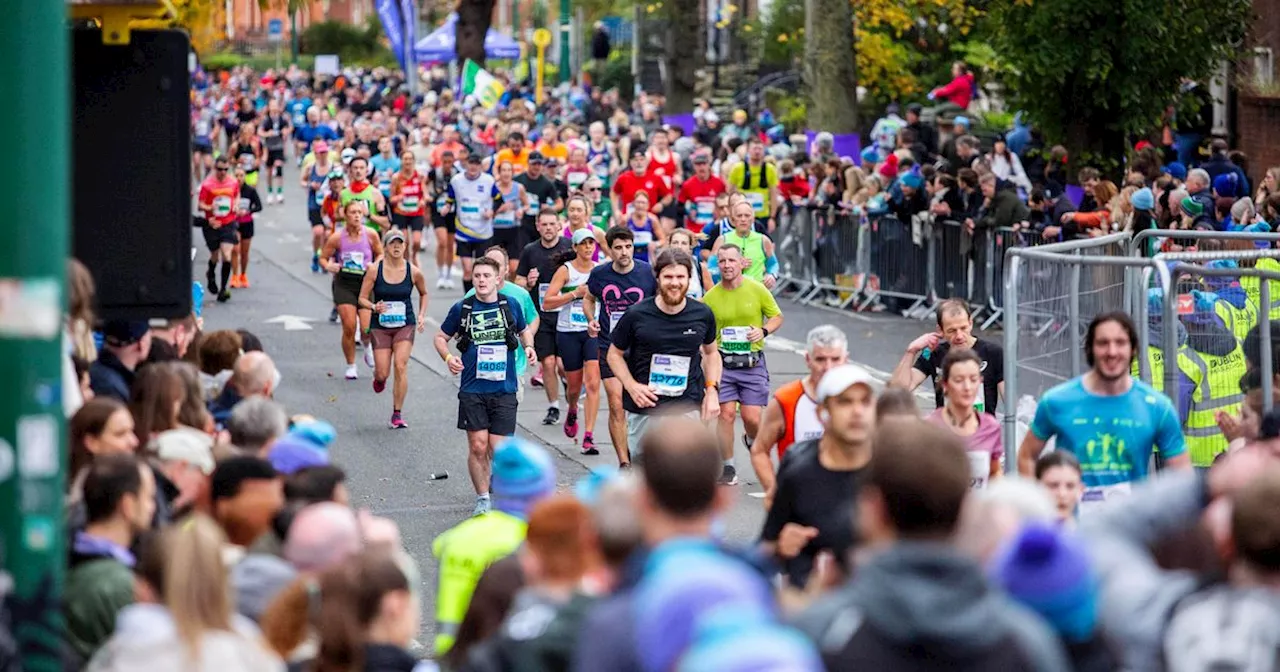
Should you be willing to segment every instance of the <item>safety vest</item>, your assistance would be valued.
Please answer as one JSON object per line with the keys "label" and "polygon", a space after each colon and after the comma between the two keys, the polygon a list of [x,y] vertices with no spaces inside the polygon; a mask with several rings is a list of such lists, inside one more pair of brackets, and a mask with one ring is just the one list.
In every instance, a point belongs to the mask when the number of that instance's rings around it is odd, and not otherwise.
{"label": "safety vest", "polygon": [[[1250,331],[1258,321],[1258,312],[1255,303],[1247,301],[1244,308],[1239,308],[1227,301],[1221,299],[1215,303],[1215,313],[1240,342],[1244,341]],[[1274,288],[1280,291],[1280,283]]]}
{"label": "safety vest", "polygon": [[733,244],[740,248],[743,257],[750,260],[751,264],[742,271],[742,275],[763,283],[767,258],[764,248],[765,235],[753,230],[744,238],[735,231],[723,236],[723,244]]}
{"label": "safety vest", "polygon": [[1217,424],[1216,413],[1223,412],[1234,415],[1240,413],[1243,397],[1238,383],[1246,371],[1246,363],[1242,347],[1237,343],[1231,352],[1224,356],[1209,355],[1185,346],[1179,350],[1178,367],[1195,385],[1189,411],[1182,425],[1192,463],[1196,467],[1210,467],[1216,456],[1227,450],[1228,442]]}
{"label": "safety vest", "polygon": [[[816,439],[822,437],[823,429],[821,423],[817,416],[816,408],[813,401],[807,398],[802,380],[794,380],[780,387],[774,395],[784,416],[784,434],[777,444],[778,459],[781,460],[789,447],[798,442]],[[802,400],[812,412],[813,418],[797,418],[797,409],[801,407]]]}
{"label": "safety vest", "polygon": [[[1154,346],[1148,346],[1147,355],[1151,376],[1150,385],[1163,394],[1164,374],[1164,354],[1161,348]],[[1136,357],[1131,366],[1131,375],[1136,379],[1141,379],[1139,364]]]}
{"label": "safety vest", "polygon": [[440,535],[433,541],[433,553],[439,561],[439,588],[436,603],[436,615],[438,630],[435,642],[436,656],[444,655],[453,645],[460,625],[467,610],[477,583],[484,571],[493,563],[511,554],[523,543],[527,530],[527,521],[494,509],[486,514],[468,519]]}
{"label": "safety vest", "polygon": [[[1248,276],[1241,276],[1238,280],[1248,296],[1248,304],[1255,308],[1260,317],[1261,312],[1260,303],[1260,278]],[[1270,287],[1270,320],[1280,320],[1280,282],[1273,282]],[[1280,272],[1280,261],[1268,258],[1257,260],[1255,267],[1258,270],[1273,272]]]}

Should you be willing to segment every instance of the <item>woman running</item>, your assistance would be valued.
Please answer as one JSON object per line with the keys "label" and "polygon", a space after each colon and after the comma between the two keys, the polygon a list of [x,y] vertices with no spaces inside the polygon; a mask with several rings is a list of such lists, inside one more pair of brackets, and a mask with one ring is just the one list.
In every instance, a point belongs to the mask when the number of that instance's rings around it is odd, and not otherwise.
{"label": "woman running", "polygon": [[650,212],[650,201],[648,195],[641,190],[636,195],[626,215],[625,223],[634,235],[634,259],[641,261],[649,262],[651,257],[650,251],[654,250],[652,257],[656,255],[656,248],[665,244],[665,233],[656,216]]}
{"label": "woman running", "polygon": [[523,184],[514,181],[514,165],[509,161],[504,161],[498,164],[496,186],[502,197],[503,205],[494,213],[492,243],[503,247],[510,261],[506,270],[508,280],[514,280],[517,261],[523,249],[520,226],[525,211],[528,207],[528,197]]}
{"label": "woman running", "polygon": [[948,428],[964,439],[971,469],[971,488],[986,488],[989,481],[999,476],[1004,455],[1000,424],[993,416],[983,411],[983,401],[980,396],[983,389],[982,360],[972,349],[959,348],[950,350],[943,359],[941,377],[945,405],[926,417],[930,421]]}
{"label": "woman running", "polygon": [[392,179],[390,194],[390,202],[392,206],[392,226],[408,232],[411,237],[409,258],[416,261],[422,249],[422,238],[425,224],[426,204],[426,189],[425,178],[417,171],[413,152],[407,150],[401,154],[401,168]]}
{"label": "woman running", "polygon": [[551,281],[543,301],[544,308],[550,311],[559,310],[556,328],[556,350],[566,377],[568,409],[564,426],[565,436],[576,438],[578,431],[578,403],[581,390],[586,385],[585,433],[581,445],[581,454],[598,455],[592,433],[597,417],[599,405],[600,372],[598,358],[597,339],[587,334],[588,324],[595,319],[586,315],[582,301],[587,293],[587,280],[595,264],[592,259],[597,247],[591,227],[574,231],[572,238],[573,251],[556,258],[558,267]]}
{"label": "woman running", "polygon": [[[679,192],[682,179],[679,156],[670,150],[668,137],[665,131],[659,130],[651,135],[650,140],[651,144],[647,153],[649,161],[649,170],[662,178],[669,192],[674,194]],[[672,232],[681,216],[678,204],[674,201],[661,211],[661,221],[663,232]]]}
{"label": "woman running", "polygon": [[604,232],[591,224],[589,217],[589,207],[586,198],[581,195],[572,195],[565,204],[566,210],[566,218],[568,223],[564,231],[564,237],[571,240],[577,230],[587,230],[591,232],[597,243],[596,247],[593,253],[592,261],[596,262],[600,261],[603,246]]}
{"label": "woman running", "polygon": [[239,128],[239,136],[229,149],[228,153],[245,174],[244,183],[256,187],[259,176],[259,168],[265,151],[257,134],[257,130],[253,122],[243,122]]}
{"label": "woman running", "polygon": [[[420,268],[409,263],[406,254],[405,232],[393,227],[383,238],[385,253],[364,276],[359,298],[359,308],[376,314],[369,333],[374,352],[373,391],[379,395],[385,388],[389,370],[394,364],[393,410],[389,426],[394,429],[408,428],[400,415],[407,392],[407,367],[415,337],[415,330],[420,333],[425,329],[428,297],[425,278]],[[418,309],[414,310],[411,299],[415,287],[418,293]]]}
{"label": "woman running", "polygon": [[255,234],[255,213],[262,211],[263,205],[256,188],[245,181],[246,174],[238,166],[235,171],[236,179],[241,182],[240,195],[238,206],[238,224],[239,242],[232,250],[232,264],[233,272],[228,285],[233,288],[248,288],[250,284],[247,275],[252,238]]}
{"label": "woman running", "polygon": [[713,284],[710,273],[699,257],[693,253],[696,236],[692,231],[682,228],[677,228],[667,237],[667,245],[675,249],[683,250],[691,255],[694,265],[694,273],[690,276],[690,280],[687,297],[701,301],[706,291],[711,288]]}
{"label": "woman running", "polygon": [[[350,200],[344,208],[344,226],[330,236],[322,252],[322,264],[334,277],[332,288],[333,297],[342,325],[342,348],[347,367],[345,374],[346,380],[357,380],[358,374],[355,359],[357,339],[357,321],[362,333],[368,331],[371,315],[368,310],[358,310],[360,293],[368,266],[382,255],[382,244],[376,232],[364,226],[365,212],[362,202]],[[372,344],[365,344],[365,363],[372,367],[374,363]]]}
{"label": "woman running", "polygon": [[567,164],[564,170],[564,179],[570,193],[581,191],[587,181],[592,175],[591,169],[587,162],[587,151],[585,147],[575,145],[569,152]]}

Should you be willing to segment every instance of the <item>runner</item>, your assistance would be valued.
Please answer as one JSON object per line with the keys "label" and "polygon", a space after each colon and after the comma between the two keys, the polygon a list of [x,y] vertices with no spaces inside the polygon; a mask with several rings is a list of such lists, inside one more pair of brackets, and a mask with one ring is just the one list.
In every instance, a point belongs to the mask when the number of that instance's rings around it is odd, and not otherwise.
{"label": "runner", "polygon": [[262,120],[258,133],[262,139],[266,154],[264,164],[268,170],[267,177],[267,205],[272,202],[273,192],[275,195],[275,202],[283,204],[283,168],[285,160],[285,147],[292,130],[292,124],[288,116],[282,113],[280,101],[273,99],[267,103],[267,111]]}
{"label": "runner", "polygon": [[999,344],[972,336],[973,322],[970,308],[966,300],[948,299],[940,303],[936,311],[937,331],[920,336],[909,344],[906,351],[895,368],[888,385],[913,391],[927,378],[935,378],[935,402],[939,409],[946,405],[937,373],[943,360],[951,349],[969,349],[977,353],[980,360],[983,385],[975,402],[980,411],[994,416],[996,412],[996,400],[1004,398],[1003,349]]}
{"label": "runner", "polygon": [[567,163],[564,169],[564,179],[566,188],[569,193],[576,193],[582,191],[584,185],[592,176],[592,171],[587,162],[587,151],[585,147],[577,145],[570,149]]}
{"label": "runner", "polygon": [[687,297],[702,301],[707,289],[714,285],[708,267],[697,257],[693,255],[697,236],[691,231],[681,228],[677,228],[668,235],[666,245],[674,249],[681,249],[693,256],[694,262],[695,270],[692,276]]}
{"label": "runner", "polygon": [[[214,160],[214,173],[201,185],[198,200],[199,208],[207,222],[203,229],[204,236],[210,255],[206,277],[209,293],[215,295],[220,303],[230,299],[230,279],[232,272],[232,251],[238,243],[238,208],[241,182],[229,173],[229,161],[224,156]],[[221,286],[217,281],[214,268],[221,259]]]}
{"label": "runner", "polygon": [[720,195],[726,192],[727,188],[724,181],[710,172],[710,155],[704,152],[696,152],[692,158],[694,174],[681,185],[678,197],[678,201],[686,213],[684,220],[686,228],[696,233],[701,233],[714,222],[716,214],[716,205]]}
{"label": "runner", "polygon": [[391,194],[393,178],[396,173],[400,172],[403,163],[402,158],[394,154],[394,145],[391,137],[384,136],[377,141],[378,154],[370,158],[370,163],[372,179],[384,197],[389,199]]}
{"label": "runner", "polygon": [[[660,130],[651,135],[651,144],[647,152],[649,171],[662,179],[668,194],[674,194],[680,189],[683,179],[678,156],[669,148],[669,138],[664,131]],[[668,232],[674,229],[680,217],[673,201],[664,198],[665,204],[660,210],[655,208],[655,212],[660,218],[663,231]]]}
{"label": "runner", "polygon": [[648,157],[642,146],[632,148],[629,160],[629,170],[618,175],[612,187],[613,210],[619,213],[626,213],[628,206],[635,200],[637,193],[644,192],[649,197],[650,211],[657,213],[671,201],[671,192],[666,183],[649,165]]}
{"label": "runner", "polygon": [[522,132],[513,130],[507,134],[504,148],[500,150],[492,157],[489,165],[491,174],[496,175],[496,168],[503,162],[508,162],[512,164],[514,174],[523,174],[526,170],[531,152],[526,146],[525,137]]}
{"label": "runner", "polygon": [[559,266],[550,281],[543,303],[548,310],[559,311],[556,326],[556,351],[567,381],[566,396],[568,407],[564,428],[565,436],[576,438],[578,431],[578,400],[584,385],[586,390],[586,406],[584,416],[586,430],[581,445],[581,453],[585,455],[598,455],[592,432],[598,415],[600,378],[597,338],[588,333],[590,321],[598,321],[596,314],[589,314],[584,310],[583,299],[588,293],[587,282],[595,265],[592,258],[596,245],[594,237],[589,229],[581,229],[574,232],[572,240],[572,252],[556,257],[552,263]]}
{"label": "runner", "polygon": [[454,176],[454,153],[447,150],[441,153],[441,164],[432,170],[430,197],[432,201],[432,224],[436,241],[437,289],[451,289],[456,288],[452,276],[456,244],[456,218],[449,192],[451,182]]}
{"label": "runner", "polygon": [[350,177],[347,188],[342,192],[342,205],[344,213],[349,202],[360,201],[365,202],[364,224],[376,233],[391,227],[389,219],[386,215],[386,201],[381,192],[375,185],[368,181],[370,167],[368,159],[358,156],[351,160],[347,168]]}
{"label": "runner", "polygon": [[665,245],[665,229],[660,223],[658,217],[650,211],[650,203],[649,198],[643,190],[636,193],[633,201],[629,204],[625,220],[626,225],[632,231],[634,238],[635,256],[639,261],[650,262],[651,248],[655,250]]}
{"label": "runner", "polygon": [[770,509],[775,492],[775,471],[769,455],[776,444],[779,464],[783,460],[792,446],[800,442],[818,439],[823,435],[823,424],[818,416],[817,391],[824,374],[848,362],[848,347],[846,335],[833,325],[821,325],[809,331],[806,341],[805,362],[808,372],[805,377],[783,385],[773,395],[764,411],[761,425],[750,451],[751,462],[765,496],[765,507]]}
{"label": "runner", "polygon": [[239,242],[232,250],[232,259],[233,273],[229,282],[231,288],[248,288],[250,284],[247,275],[251,242],[255,232],[254,214],[263,210],[263,204],[255,188],[244,183],[244,172],[238,167],[235,172],[236,179],[240,182],[240,193],[237,203],[237,223]]}
{"label": "runner", "polygon": [[723,370],[720,391],[719,435],[724,466],[720,481],[721,485],[736,485],[738,480],[733,458],[735,418],[739,407],[745,431],[743,438],[745,447],[750,451],[760,426],[762,412],[770,397],[769,374],[764,353],[764,339],[781,327],[784,317],[773,296],[763,284],[745,277],[742,269],[744,261],[740,248],[732,244],[724,244],[717,252],[722,280],[707,292],[704,302],[714,312],[717,329],[717,343]]}
{"label": "runner", "polygon": [[594,174],[600,181],[602,188],[610,187],[615,167],[618,163],[617,151],[613,143],[607,139],[605,123],[597,121],[590,124],[588,128],[587,161]]}
{"label": "runner", "polygon": [[753,136],[746,141],[747,149],[747,160],[736,164],[730,168],[726,181],[731,189],[743,193],[752,207],[755,220],[755,230],[760,233],[772,235],[776,225],[776,216],[782,201],[778,193],[778,174],[775,166],[765,161],[765,150],[763,142],[757,137]]}
{"label": "runner", "polygon": [[[517,406],[514,350],[523,346],[528,357],[534,357],[531,334],[516,301],[498,295],[498,286],[502,271],[500,264],[484,256],[473,261],[476,296],[454,303],[435,337],[435,349],[454,375],[461,374],[457,427],[467,432],[468,450],[468,470],[477,495],[474,515],[482,515],[490,510],[490,480],[493,451],[503,439],[515,434]],[[449,342],[457,335],[459,356],[449,352]]]}
{"label": "runner", "polygon": [[731,208],[734,230],[726,235],[716,237],[712,250],[712,255],[717,257],[719,248],[726,244],[733,244],[741,250],[745,261],[743,274],[747,277],[760,282],[768,289],[772,289],[776,284],[777,260],[774,253],[774,244],[768,237],[754,229],[754,216],[750,204],[745,200],[733,201]]}
{"label": "runner", "polygon": [[716,342],[715,316],[706,305],[685,299],[693,260],[683,251],[664,250],[654,263],[659,293],[628,308],[612,331],[608,357],[609,366],[627,393],[622,400],[626,413],[627,434],[630,444],[637,447],[653,416],[682,415],[706,422],[716,418],[721,410],[718,396],[721,365]]}
{"label": "runner", "polygon": [[537,229],[537,217],[544,207],[557,213],[563,210],[565,200],[560,197],[555,181],[544,173],[545,158],[538,152],[532,152],[528,159],[528,168],[525,173],[515,176],[514,180],[522,185],[529,201],[522,220],[521,248],[537,240],[540,234]]}
{"label": "runner", "polygon": [[1190,460],[1177,412],[1168,398],[1129,374],[1137,341],[1136,330],[1127,314],[1117,312],[1100,314],[1089,323],[1085,339],[1085,356],[1091,371],[1048,390],[1041,398],[1034,418],[1017,454],[1019,472],[1028,478],[1034,474],[1036,462],[1050,437],[1055,440],[1055,449],[1073,453],[1081,463],[1085,490],[1080,513],[1091,513],[1099,504],[1128,496],[1134,483],[1146,480],[1151,456],[1157,451],[1166,469],[1190,469]]}
{"label": "runner", "polygon": [[450,203],[457,206],[456,226],[457,252],[462,262],[462,282],[464,290],[472,289],[471,271],[474,259],[492,244],[494,213],[504,204],[493,177],[481,171],[481,158],[473,153],[467,157],[466,169],[463,174],[453,176],[449,184],[448,195]]}
{"label": "runner", "polygon": [[412,237],[409,258],[416,263],[422,247],[422,236],[425,225],[426,205],[426,187],[425,178],[417,171],[413,153],[407,150],[402,153],[400,170],[393,177],[389,199],[392,206],[392,226],[407,232]]}
{"label": "runner", "polygon": [[[331,292],[342,324],[342,349],[347,368],[344,375],[347,380],[356,380],[358,376],[355,355],[358,338],[357,325],[361,334],[368,332],[371,316],[368,310],[358,309],[361,289],[368,266],[382,255],[382,244],[377,232],[364,226],[365,209],[361,204],[349,200],[343,207],[344,226],[329,237],[322,251],[322,266],[334,275]],[[365,361],[369,367],[375,366],[371,342],[365,349]]]}
{"label": "runner", "polygon": [[[536,334],[540,326],[541,322],[538,310],[529,292],[521,286],[507,281],[503,278],[499,278],[498,287],[498,294],[516,301],[519,305],[525,321],[529,328],[530,332]],[[517,385],[517,403],[523,403],[524,399],[523,375],[529,362],[523,349],[518,348],[515,353]],[[490,247],[485,251],[484,256],[491,259],[504,268],[509,266],[510,262],[503,247],[495,245]],[[473,288],[465,294],[464,298],[475,296],[475,289]]]}
{"label": "runner", "polygon": [[566,216],[567,224],[563,230],[563,236],[567,239],[571,239],[574,233],[579,230],[588,230],[592,232],[598,246],[593,255],[593,261],[598,261],[603,257],[607,257],[608,249],[603,250],[603,255],[600,248],[605,242],[605,232],[591,225],[588,213],[588,204],[585,198],[581,196],[571,196],[566,201]]}
{"label": "runner", "polygon": [[1003,472],[1004,452],[1000,424],[993,415],[982,412],[978,404],[978,398],[983,385],[982,360],[973,350],[957,348],[950,350],[941,362],[941,380],[946,403],[927,417],[930,422],[946,427],[965,440],[966,452],[969,459],[972,489],[983,489]]}
{"label": "runner", "polygon": [[234,158],[238,166],[245,171],[245,183],[256,187],[259,176],[259,166],[265,155],[263,148],[252,121],[242,123],[239,127],[239,134],[236,140],[228,150],[228,155]]}
{"label": "runner", "polygon": [[[420,268],[410,263],[406,256],[406,244],[404,231],[394,227],[383,238],[384,256],[375,262],[365,275],[361,286],[358,305],[363,310],[371,311],[378,316],[372,323],[369,335],[374,352],[373,391],[379,395],[385,388],[389,370],[394,364],[393,409],[389,425],[394,429],[408,428],[401,415],[408,387],[407,369],[416,333],[423,333],[426,325],[428,297],[425,278]],[[412,303],[412,293],[416,287],[418,294],[418,307],[415,313]]]}
{"label": "runner", "polygon": [[[522,250],[520,227],[528,207],[527,197],[522,185],[513,181],[514,174],[512,164],[505,162],[498,164],[496,188],[502,200],[502,205],[497,208],[493,220],[493,244],[501,246],[514,262]],[[505,275],[514,280],[516,268],[513,262]]]}
{"label": "runner", "polygon": [[611,199],[603,197],[603,181],[593,176],[585,183],[583,192],[590,206],[590,219],[592,224],[602,232],[606,232],[613,225],[614,215],[613,204]]}
{"label": "runner", "polygon": [[[331,159],[329,143],[324,140],[316,140],[312,147],[315,160],[309,166],[304,163],[301,174],[301,184],[307,191],[308,220],[311,226],[313,254],[311,268],[313,273],[318,273],[323,271],[319,263],[320,252],[327,235],[323,209],[326,195],[325,183],[336,169]],[[326,227],[331,231],[333,226]]]}
{"label": "runner", "polygon": [[217,115],[207,99],[198,98],[193,107],[191,124],[192,140],[192,167],[196,182],[202,183],[211,171],[214,149],[214,137],[220,127],[216,124]]}
{"label": "runner", "polygon": [[542,425],[554,425],[560,422],[559,381],[556,364],[557,356],[556,342],[558,311],[547,310],[542,300],[549,290],[551,279],[557,269],[556,261],[558,257],[572,251],[572,243],[561,235],[561,228],[557,214],[548,206],[538,214],[538,226],[539,238],[524,247],[517,266],[516,281],[535,297],[540,311],[539,327],[535,332],[534,345],[540,367],[530,381],[533,387],[545,387],[549,407],[542,421]]}

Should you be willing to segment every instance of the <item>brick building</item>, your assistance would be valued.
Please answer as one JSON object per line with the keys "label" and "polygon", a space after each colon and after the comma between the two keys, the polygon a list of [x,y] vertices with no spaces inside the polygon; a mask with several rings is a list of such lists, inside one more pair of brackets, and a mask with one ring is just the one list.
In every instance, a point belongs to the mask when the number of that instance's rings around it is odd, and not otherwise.
{"label": "brick building", "polygon": [[[266,41],[269,22],[276,18],[283,22],[283,40],[290,40],[290,23],[288,13],[282,8],[270,7],[264,10],[258,0],[225,0],[227,24],[225,30],[229,39],[247,42]],[[297,16],[297,27],[300,33],[313,23],[332,20],[355,25],[363,25],[367,18],[374,14],[373,0],[311,0]]]}
{"label": "brick building", "polygon": [[1251,51],[1236,70],[1237,80],[1234,90],[1234,144],[1249,156],[1249,176],[1252,183],[1258,183],[1267,168],[1280,165],[1280,79],[1275,65],[1276,57],[1280,55],[1280,2],[1257,2],[1253,4],[1257,19],[1251,29],[1249,44]]}

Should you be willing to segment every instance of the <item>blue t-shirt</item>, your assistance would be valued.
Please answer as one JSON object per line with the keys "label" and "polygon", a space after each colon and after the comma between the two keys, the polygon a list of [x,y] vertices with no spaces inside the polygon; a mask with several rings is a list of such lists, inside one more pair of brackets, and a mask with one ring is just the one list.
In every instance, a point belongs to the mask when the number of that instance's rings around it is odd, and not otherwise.
{"label": "blue t-shirt", "polygon": [[304,98],[296,98],[287,105],[286,110],[289,114],[295,127],[302,125],[306,122],[306,113],[312,102],[310,98],[302,97]]}
{"label": "blue t-shirt", "polygon": [[[476,299],[473,304],[471,319],[471,334],[474,344],[461,354],[463,369],[461,373],[461,392],[476,394],[513,394],[517,391],[516,356],[506,345],[502,311],[498,302],[486,303]],[[441,326],[443,333],[451,336],[459,332],[460,326],[462,301],[452,306]],[[510,313],[514,322],[513,329],[517,334],[525,329],[527,325],[519,301],[508,297],[500,297],[508,303]],[[501,350],[506,350],[504,358]]]}
{"label": "blue t-shirt", "polygon": [[1085,389],[1081,376],[1050,389],[1040,400],[1030,430],[1042,441],[1054,436],[1056,449],[1072,452],[1080,461],[1086,493],[1085,503],[1106,500],[1111,491],[1125,491],[1128,487],[1116,487],[1146,479],[1153,449],[1158,449],[1165,460],[1182,454],[1187,450],[1176,411],[1169,399],[1144,382],[1135,379],[1128,392],[1117,396],[1098,396]]}
{"label": "blue t-shirt", "polygon": [[314,141],[320,139],[328,141],[335,141],[339,139],[339,136],[335,130],[329,126],[324,124],[303,124],[299,125],[295,125],[293,135],[295,139],[309,144]]}
{"label": "blue t-shirt", "polygon": [[643,261],[636,260],[631,271],[625,274],[618,273],[613,267],[612,263],[604,263],[591,270],[587,283],[588,291],[599,300],[601,305],[600,314],[601,330],[597,341],[605,351],[611,342],[611,333],[621,315],[631,306],[646,298],[654,296],[657,290],[656,279],[650,265]]}
{"label": "blue t-shirt", "polygon": [[[511,282],[504,282],[498,291],[501,296],[513,299],[520,304],[524,319],[527,324],[531,324],[534,319],[540,316],[528,291]],[[522,346],[516,353],[516,370],[518,375],[523,375],[527,366],[527,357]],[[464,296],[464,298],[475,296],[474,288],[469,290]]]}
{"label": "blue t-shirt", "polygon": [[373,175],[372,180],[384,194],[384,196],[389,198],[391,188],[392,176],[397,172],[401,170],[401,161],[397,156],[385,157],[381,154],[377,154],[370,159],[370,164],[373,169]]}

